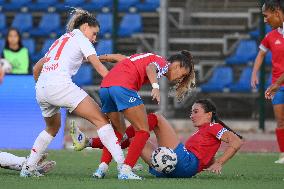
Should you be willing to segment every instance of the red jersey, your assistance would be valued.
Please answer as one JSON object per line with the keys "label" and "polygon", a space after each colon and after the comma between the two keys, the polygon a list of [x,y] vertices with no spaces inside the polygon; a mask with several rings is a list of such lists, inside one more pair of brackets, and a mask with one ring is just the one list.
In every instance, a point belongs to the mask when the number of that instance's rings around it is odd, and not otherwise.
{"label": "red jersey", "polygon": [[146,68],[149,64],[153,63],[157,68],[157,78],[159,78],[163,75],[168,72],[168,65],[169,65],[166,60],[162,57],[154,54],[152,53],[143,53],[141,54],[135,54],[117,63],[109,72],[104,78],[102,81],[101,86],[102,87],[120,86],[123,87],[137,91],[139,91],[143,84],[148,83],[149,83],[149,80],[146,72]]}
{"label": "red jersey", "polygon": [[185,146],[187,150],[195,154],[196,156],[199,160],[199,165],[198,172],[199,172],[208,167],[212,161],[221,144],[221,140],[222,134],[228,130],[221,125],[217,123],[207,123],[198,128],[198,130],[185,142]]}
{"label": "red jersey", "polygon": [[[272,83],[275,83],[278,78],[284,73],[284,39],[281,28],[278,28],[268,33],[262,41],[260,46],[259,48],[264,51],[266,52],[269,50],[271,51],[272,55]],[[280,86],[284,86],[284,84],[283,84]]]}

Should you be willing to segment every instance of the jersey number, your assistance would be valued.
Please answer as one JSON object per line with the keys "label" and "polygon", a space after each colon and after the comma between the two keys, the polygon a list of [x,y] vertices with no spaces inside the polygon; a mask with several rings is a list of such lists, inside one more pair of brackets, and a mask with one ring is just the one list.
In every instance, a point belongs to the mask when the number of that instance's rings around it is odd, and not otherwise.
{"label": "jersey number", "polygon": [[46,62],[50,60],[53,57],[49,57],[51,51],[55,49],[55,46],[56,48],[59,44],[59,47],[58,47],[53,59],[54,60],[59,60],[60,56],[65,45],[69,39],[71,37],[65,37],[60,40],[58,38],[52,45],[46,55]]}

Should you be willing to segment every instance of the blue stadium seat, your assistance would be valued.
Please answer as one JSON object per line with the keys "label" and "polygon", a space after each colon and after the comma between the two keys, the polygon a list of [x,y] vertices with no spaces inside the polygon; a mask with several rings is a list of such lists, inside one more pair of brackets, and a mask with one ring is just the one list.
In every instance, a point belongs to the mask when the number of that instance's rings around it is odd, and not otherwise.
{"label": "blue stadium seat", "polygon": [[109,39],[104,39],[106,40],[101,40],[95,45],[97,54],[100,55],[105,54],[109,54],[113,53],[113,41]]}
{"label": "blue stadium seat", "polygon": [[5,14],[0,13],[0,35],[4,36],[5,35],[7,31],[6,16]]}
{"label": "blue stadium seat", "polygon": [[55,7],[58,2],[58,0],[37,0],[36,2],[29,4],[28,8],[32,11],[47,11],[49,7]]}
{"label": "blue stadium seat", "polygon": [[112,32],[113,24],[113,15],[111,13],[108,13],[104,14],[98,14],[96,17],[100,24],[100,30],[99,35],[102,36],[107,36],[107,35],[111,36]]}
{"label": "blue stadium seat", "polygon": [[[82,5],[82,8],[89,11],[98,11],[109,12],[109,11],[112,7],[113,3],[113,0],[91,0],[88,2],[84,3],[84,5]],[[107,11],[103,11],[105,8]]]}
{"label": "blue stadium seat", "polygon": [[35,28],[29,32],[33,36],[47,36],[51,34],[52,32],[55,33],[57,32],[60,27],[60,18],[59,14],[55,13],[48,13],[43,15],[39,24],[38,28]]}
{"label": "blue stadium seat", "polygon": [[64,0],[64,2],[62,3],[60,3],[56,5],[56,9],[59,11],[65,11],[70,10],[70,7],[83,7],[84,3],[85,5],[85,0]]}
{"label": "blue stadium seat", "polygon": [[207,83],[201,85],[200,87],[202,92],[223,92],[223,91],[227,86],[233,82],[233,75],[232,68],[230,67],[218,67],[214,69],[212,77],[211,77]]}
{"label": "blue stadium seat", "polygon": [[47,53],[49,49],[55,40],[56,39],[46,39],[43,44],[42,48],[41,48],[40,52],[35,55],[34,54],[33,61],[34,62],[36,62],[43,57],[44,57],[45,53]]}
{"label": "blue stadium seat", "polygon": [[144,2],[141,2],[136,5],[137,8],[139,12],[153,12],[157,11],[157,10],[160,6],[160,0],[144,0]]}
{"label": "blue stadium seat", "polygon": [[128,10],[132,7],[134,7],[138,4],[140,0],[119,0],[118,9],[118,11],[123,12],[130,11]]}
{"label": "blue stadium seat", "polygon": [[140,14],[135,14],[127,13],[129,14],[125,14],[120,23],[120,25],[118,31],[118,36],[123,37],[129,37],[133,34],[137,33],[142,32],[142,19]]}
{"label": "blue stadium seat", "polygon": [[235,83],[230,84],[228,87],[231,92],[251,92],[252,90],[251,84],[250,84],[252,72],[252,67],[246,67],[242,72],[240,77],[238,81]]}
{"label": "blue stadium seat", "polygon": [[33,1],[31,0],[10,0],[10,2],[6,3],[4,3],[3,8],[3,10],[8,11],[15,11],[19,10],[23,7],[27,6]]}
{"label": "blue stadium seat", "polygon": [[254,60],[256,57],[258,50],[256,42],[253,40],[241,40],[237,47],[237,48],[234,54],[229,57],[225,60],[227,64],[231,65],[238,64],[246,64],[249,62],[254,61]]}
{"label": "blue stadium seat", "polygon": [[[249,32],[249,36],[250,35],[252,39],[258,39],[260,34],[259,28],[256,29],[256,30]],[[272,31],[272,29],[267,23],[265,26],[265,32],[266,34],[271,31]]]}
{"label": "blue stadium seat", "polygon": [[35,43],[34,39],[30,38],[32,39],[24,39],[22,40],[23,46],[27,48],[29,52],[30,57],[32,57],[35,53]]}
{"label": "blue stadium seat", "polygon": [[272,54],[270,50],[266,55],[265,58],[265,64],[267,65],[271,65],[272,63]]}
{"label": "blue stadium seat", "polygon": [[18,29],[20,33],[25,32],[27,32],[33,28],[33,22],[32,15],[29,13],[20,13],[16,14],[13,21],[12,22],[12,27],[14,27]]}
{"label": "blue stadium seat", "polygon": [[2,52],[4,48],[5,44],[5,40],[4,39],[0,39],[0,52]]}
{"label": "blue stadium seat", "polygon": [[92,85],[93,83],[93,77],[94,77],[93,73],[93,69],[91,65],[89,64],[82,64],[80,68],[76,74],[77,75],[74,75],[72,79],[75,84],[81,87],[81,86]]}

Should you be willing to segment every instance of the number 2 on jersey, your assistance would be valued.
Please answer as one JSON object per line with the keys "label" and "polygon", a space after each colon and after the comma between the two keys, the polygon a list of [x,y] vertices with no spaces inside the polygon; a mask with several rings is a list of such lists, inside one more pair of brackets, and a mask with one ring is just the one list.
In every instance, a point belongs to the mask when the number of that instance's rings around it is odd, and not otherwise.
{"label": "number 2 on jersey", "polygon": [[[65,45],[69,39],[71,37],[65,37],[60,40],[58,38],[52,45],[46,55],[46,62],[50,60],[52,58],[54,59],[52,60],[57,60],[59,59],[63,49]],[[56,53],[53,52],[53,49],[54,51],[59,44],[59,48],[58,46]],[[50,54],[51,52],[51,57],[49,56]]]}

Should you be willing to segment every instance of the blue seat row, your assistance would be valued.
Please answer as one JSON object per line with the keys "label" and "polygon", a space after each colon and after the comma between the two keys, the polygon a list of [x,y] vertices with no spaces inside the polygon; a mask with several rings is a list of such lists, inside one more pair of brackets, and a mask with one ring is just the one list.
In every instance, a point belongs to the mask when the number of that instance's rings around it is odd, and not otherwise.
{"label": "blue seat row", "polygon": [[[70,10],[70,7],[80,7],[87,10],[92,11],[100,11],[106,8],[111,10],[113,6],[113,0],[64,0],[63,2],[58,0],[38,0],[34,2],[33,0],[10,0],[9,2],[4,0],[0,0],[0,5],[4,11],[19,11],[22,7],[26,7],[32,11],[46,11],[50,7],[54,7],[58,11],[65,11]],[[148,12],[158,11],[157,10],[160,5],[160,0],[143,0],[145,1],[137,0],[118,0],[118,10],[122,12],[128,11],[133,7],[139,11]]]}
{"label": "blue seat row", "polygon": [[[60,15],[57,13],[49,13],[43,14],[38,27],[33,27],[33,19],[32,14],[28,13],[20,13],[15,15],[14,19],[12,22],[11,26],[17,28],[21,33],[26,32],[33,36],[48,36],[51,34],[56,34],[58,36],[64,33],[65,29],[61,26],[60,21]],[[142,32],[143,28],[141,14],[133,13],[126,13],[123,17],[120,23],[118,31],[118,35],[121,37],[129,37],[133,34],[137,33]],[[110,13],[102,13],[97,15],[97,19],[101,24],[100,36],[112,35],[113,23],[113,15]],[[0,13],[0,32],[2,32],[2,36],[6,34],[7,30],[6,19],[5,15]]]}
{"label": "blue seat row", "polygon": [[[251,82],[252,67],[246,67],[242,72],[237,82],[233,82],[233,72],[231,67],[226,66],[222,66],[214,69],[213,74],[209,81],[201,85],[200,86],[202,92],[221,92],[226,91],[235,92],[239,92],[243,93],[250,92],[254,89],[251,88],[250,80]],[[270,85],[271,81],[271,73],[270,75],[266,82],[265,86],[266,88]]]}

